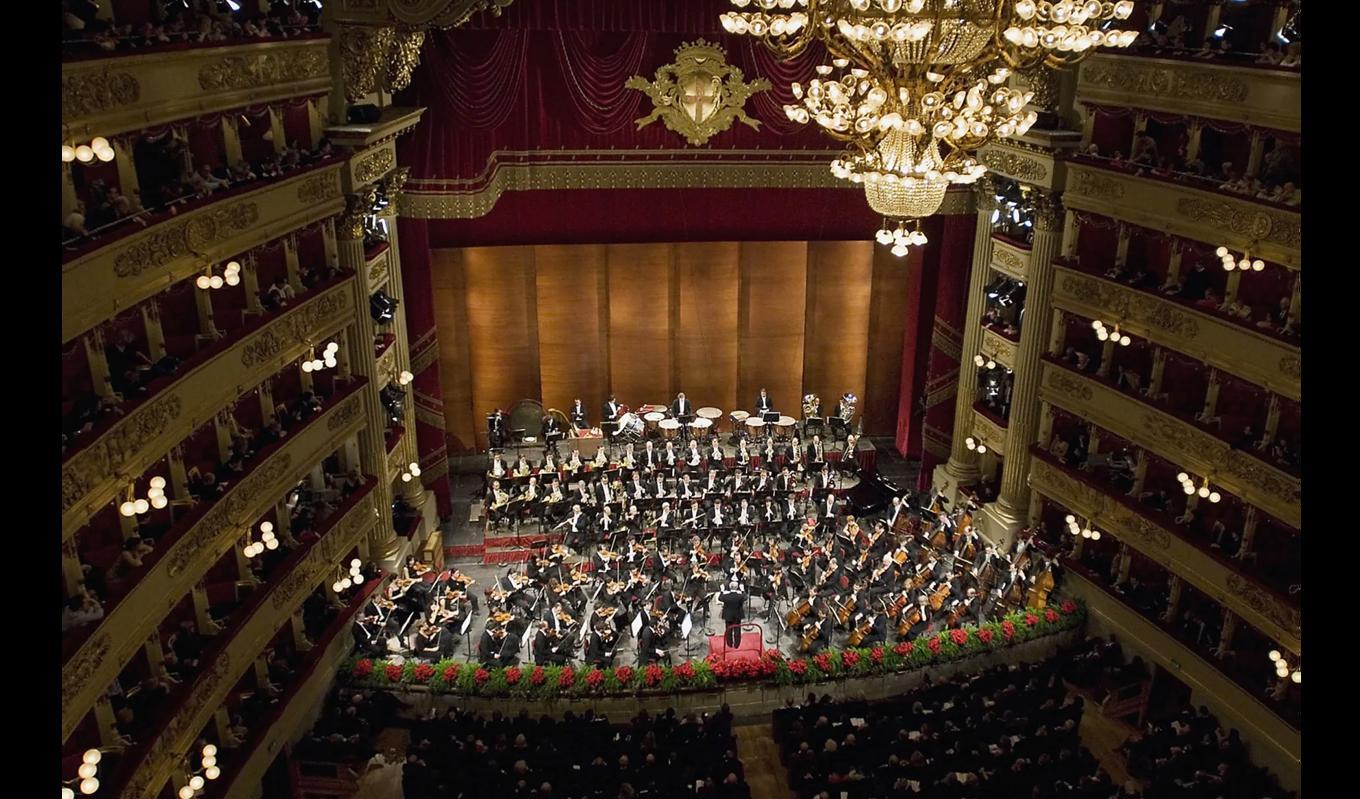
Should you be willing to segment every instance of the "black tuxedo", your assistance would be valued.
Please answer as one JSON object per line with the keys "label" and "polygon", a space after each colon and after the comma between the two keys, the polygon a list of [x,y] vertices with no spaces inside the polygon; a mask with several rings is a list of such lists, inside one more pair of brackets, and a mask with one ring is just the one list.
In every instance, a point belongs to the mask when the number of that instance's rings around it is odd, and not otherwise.
{"label": "black tuxedo", "polygon": [[569,416],[572,424],[580,429],[585,429],[589,427],[586,412],[583,405],[575,404],[570,411]]}
{"label": "black tuxedo", "polygon": [[620,406],[616,403],[605,402],[602,407],[602,420],[608,422],[616,421],[619,414]]}
{"label": "black tuxedo", "polygon": [[741,640],[741,634],[740,625],[744,617],[746,595],[740,591],[733,591],[729,589],[722,592],[718,598],[722,606],[721,617],[728,626],[728,631],[726,635],[728,647],[739,647]]}
{"label": "black tuxedo", "polygon": [[682,400],[678,399],[672,403],[671,410],[671,414],[675,417],[692,416],[694,412],[693,404],[688,399]]}
{"label": "black tuxedo", "polygon": [[763,397],[758,396],[754,405],[757,415],[763,414],[773,410],[772,400],[768,395]]}

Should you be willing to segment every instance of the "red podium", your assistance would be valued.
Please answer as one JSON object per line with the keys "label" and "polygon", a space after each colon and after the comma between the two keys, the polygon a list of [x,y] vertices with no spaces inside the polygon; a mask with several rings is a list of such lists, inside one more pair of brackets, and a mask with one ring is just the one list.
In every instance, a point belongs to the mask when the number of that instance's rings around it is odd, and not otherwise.
{"label": "red podium", "polygon": [[759,660],[763,651],[763,628],[758,624],[747,622],[738,625],[729,625],[728,630],[739,626],[741,630],[741,641],[738,647],[729,647],[726,642],[726,630],[721,634],[709,636],[708,641],[710,654],[716,661]]}

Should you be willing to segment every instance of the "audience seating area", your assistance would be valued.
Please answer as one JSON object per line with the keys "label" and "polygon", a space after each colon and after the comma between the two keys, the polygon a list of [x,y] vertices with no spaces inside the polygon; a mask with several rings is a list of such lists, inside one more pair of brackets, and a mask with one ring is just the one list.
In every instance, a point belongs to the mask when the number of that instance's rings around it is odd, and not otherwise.
{"label": "audience seating area", "polygon": [[[63,0],[63,59],[67,61],[225,45],[253,43],[319,35],[321,3],[308,0],[275,0],[267,13],[259,11],[257,2],[237,2],[238,9],[233,12],[228,4],[213,2],[157,3],[146,0],[111,0],[111,19],[100,19],[98,4],[92,0]],[[163,6],[164,10],[158,14],[156,6]]]}

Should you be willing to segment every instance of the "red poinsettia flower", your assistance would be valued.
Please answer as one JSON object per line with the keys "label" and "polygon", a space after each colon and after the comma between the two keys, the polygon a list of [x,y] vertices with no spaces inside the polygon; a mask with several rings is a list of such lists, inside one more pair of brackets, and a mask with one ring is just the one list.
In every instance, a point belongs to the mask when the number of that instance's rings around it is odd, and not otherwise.
{"label": "red poinsettia flower", "polygon": [[521,669],[517,667],[510,667],[505,670],[504,674],[507,685],[514,685],[518,683],[522,675]]}
{"label": "red poinsettia flower", "polygon": [[1053,623],[1058,622],[1059,616],[1053,609],[1049,608],[1045,610],[1044,617],[1047,622]]}
{"label": "red poinsettia flower", "polygon": [[950,637],[955,644],[960,646],[966,644],[968,637],[968,631],[960,628],[957,628],[950,631]]}
{"label": "red poinsettia flower", "polygon": [[416,665],[413,671],[413,677],[416,682],[423,684],[428,683],[433,676],[435,671],[434,666],[423,662]]}
{"label": "red poinsettia flower", "polygon": [[1031,627],[1036,625],[1039,619],[1035,614],[1027,612],[1024,617],[1024,621],[1026,625]]}
{"label": "red poinsettia flower", "polygon": [[797,659],[788,662],[789,669],[793,672],[801,675],[806,673],[808,666],[807,661],[802,659]]}
{"label": "red poinsettia flower", "polygon": [[1069,615],[1073,613],[1077,610],[1077,606],[1075,602],[1070,599],[1066,599],[1061,602],[1060,608],[1063,614]]}
{"label": "red poinsettia flower", "polygon": [[911,642],[900,642],[894,645],[893,650],[897,655],[902,656],[908,655],[914,651],[914,644]]}
{"label": "red poinsettia flower", "polygon": [[576,677],[574,669],[572,667],[568,666],[560,673],[558,682],[560,687],[569,687],[575,684]]}
{"label": "red poinsettia flower", "polygon": [[445,683],[454,683],[457,679],[461,669],[461,665],[457,663],[453,663],[446,667],[443,673],[443,679]]}
{"label": "red poinsettia flower", "polygon": [[[694,665],[690,662],[686,661],[673,669],[673,674],[684,682],[692,679],[695,675]],[[662,679],[663,675],[662,669],[654,663],[646,668],[646,679],[648,685],[655,685]]]}
{"label": "red poinsettia flower", "polygon": [[368,676],[373,670],[374,665],[371,659],[365,658],[357,661],[354,665],[352,671],[353,676],[359,678]]}
{"label": "red poinsettia flower", "polygon": [[401,665],[393,664],[388,664],[385,669],[385,675],[389,682],[399,682],[403,673],[403,668]]}
{"label": "red poinsettia flower", "polygon": [[987,644],[993,640],[994,634],[991,629],[984,628],[977,631],[977,637],[982,643]]}
{"label": "red poinsettia flower", "polygon": [[823,652],[813,656],[813,661],[820,670],[825,671],[831,671],[831,663],[829,655]]}
{"label": "red poinsettia flower", "polygon": [[474,680],[479,684],[486,682],[490,678],[490,673],[487,669],[478,667],[474,673]]}
{"label": "red poinsettia flower", "polygon": [[1014,636],[1015,628],[1013,622],[1009,620],[1003,620],[1001,624],[1002,631],[1005,638],[1009,639]]}
{"label": "red poinsettia flower", "polygon": [[597,688],[604,682],[605,676],[603,672],[598,669],[593,668],[586,676],[586,680],[587,686],[593,689]]}
{"label": "red poinsettia flower", "polygon": [[842,657],[845,667],[852,668],[859,662],[861,656],[856,652],[852,650],[847,650],[843,652]]}
{"label": "red poinsettia flower", "polygon": [[634,676],[634,669],[627,666],[620,666],[614,669],[616,679],[621,683],[628,684]]}
{"label": "red poinsettia flower", "polygon": [[543,684],[546,678],[545,669],[541,666],[536,666],[530,674],[530,683],[535,686]]}
{"label": "red poinsettia flower", "polygon": [[871,661],[877,664],[883,660],[884,654],[882,647],[876,646],[870,650],[870,657]]}
{"label": "red poinsettia flower", "polygon": [[941,650],[942,645],[939,637],[931,637],[927,643],[928,649],[934,654],[938,654]]}

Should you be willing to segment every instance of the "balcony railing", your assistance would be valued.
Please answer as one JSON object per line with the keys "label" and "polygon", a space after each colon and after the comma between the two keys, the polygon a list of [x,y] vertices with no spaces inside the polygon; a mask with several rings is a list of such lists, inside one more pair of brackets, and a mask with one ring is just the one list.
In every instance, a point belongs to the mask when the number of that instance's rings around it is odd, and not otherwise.
{"label": "balcony railing", "polygon": [[1216,246],[1225,245],[1237,250],[1250,250],[1253,256],[1297,269],[1301,266],[1301,213],[1298,208],[1260,201],[1239,195],[1197,188],[1175,180],[1132,174],[1086,158],[1074,158],[1067,161],[1068,177],[1064,200],[1068,208],[1125,220],[1142,227],[1162,231]]}
{"label": "balcony railing", "polygon": [[1041,399],[1138,444],[1194,473],[1204,475],[1230,493],[1297,529],[1301,526],[1301,492],[1300,479],[1265,463],[1250,453],[1233,448],[1229,443],[1139,398],[1125,394],[1108,383],[1073,370],[1051,359],[1045,359],[1039,393]]}
{"label": "balcony railing", "polygon": [[982,339],[980,347],[982,354],[991,358],[1004,367],[1014,369],[1018,344],[1016,340],[1009,338],[989,327],[984,327],[982,333]]}
{"label": "balcony railing", "polygon": [[75,533],[93,513],[117,496],[132,476],[141,474],[197,426],[238,397],[241,387],[254,386],[307,352],[306,341],[319,341],[351,320],[355,311],[355,285],[350,274],[252,329],[248,328],[231,340],[218,341],[186,362],[172,382],[127,412],[119,421],[66,459],[62,471],[62,519],[63,541]]}
{"label": "balcony railing", "polygon": [[340,212],[345,207],[339,178],[345,161],[338,158],[246,192],[228,191],[189,211],[159,217],[135,234],[113,240],[65,262],[62,268],[62,342],[67,342],[101,322],[200,272],[208,265],[246,251]]}
{"label": "balcony railing", "polygon": [[1203,545],[1184,538],[1175,528],[1152,516],[1141,506],[1125,497],[1109,493],[1109,488],[1096,483],[1082,473],[1064,466],[1042,448],[1035,446],[1029,480],[1034,490],[1089,519],[1091,524],[1113,535],[1148,558],[1181,577],[1296,654],[1300,651],[1301,613],[1298,606],[1241,570],[1238,564]]}
{"label": "balcony railing", "polygon": [[62,672],[62,731],[64,740],[161,622],[166,606],[184,596],[220,558],[237,543],[244,529],[268,510],[305,475],[364,424],[363,379],[357,379],[329,400],[328,407],[279,442],[261,451],[261,461],[213,503],[201,503],[169,531],[130,579],[135,581],[128,592],[110,603],[104,618],[64,664]]}
{"label": "balcony railing", "polygon": [[1254,64],[1230,65],[1194,60],[1100,53],[1094,55],[1083,64],[1078,73],[1077,101],[1099,105],[1137,108],[1231,121],[1272,129],[1297,132],[1301,122],[1301,81],[1299,72],[1276,68],[1264,69]]}
{"label": "balcony railing", "polygon": [[1064,590],[1084,600],[1094,629],[1113,632],[1125,646],[1148,661],[1156,664],[1196,691],[1207,696],[1212,710],[1228,728],[1238,728],[1253,747],[1253,760],[1267,765],[1279,774],[1297,773],[1300,765],[1301,741],[1299,730],[1258,697],[1165,628],[1142,615],[1078,564],[1069,560],[1063,583]]}
{"label": "balcony railing", "polygon": [[326,667],[339,661],[351,650],[352,641],[349,635],[343,635],[352,620],[383,586],[384,578],[380,577],[368,582],[351,597],[344,610],[328,626],[324,635],[320,636],[297,671],[297,678],[279,697],[273,712],[260,723],[252,727],[249,735],[238,749],[218,754],[223,773],[218,784],[224,796],[234,796],[237,783],[244,785],[258,784],[275,757],[285,744],[295,738],[298,732],[294,725],[307,722],[306,711],[317,706],[330,688],[335,675]]}
{"label": "balcony railing", "polygon": [[992,248],[991,267],[996,270],[1020,282],[1026,282],[1031,256],[1031,248],[1027,245],[1015,241],[1001,234],[993,234],[992,239]]}
{"label": "balcony railing", "polygon": [[203,728],[259,654],[315,587],[331,576],[343,559],[373,526],[379,511],[376,481],[372,478],[333,515],[315,543],[294,553],[279,567],[277,577],[259,588],[232,615],[225,629],[203,653],[201,671],[190,681],[178,687],[165,708],[160,708],[160,724],[144,743],[121,761],[122,770],[109,781],[115,789],[109,793],[126,797],[147,797],[164,784]]}
{"label": "balcony railing", "polygon": [[1300,348],[1272,336],[1196,309],[1185,303],[1084,272],[1059,263],[1056,267],[1053,294],[1053,306],[1093,319],[1116,319],[1122,328],[1157,345],[1183,353],[1296,401],[1300,398]]}
{"label": "balcony railing", "polygon": [[974,418],[972,429],[974,437],[998,456],[1004,456],[1006,451],[1007,425],[1007,420],[1001,418],[978,402],[974,407]]}
{"label": "balcony railing", "polygon": [[328,37],[322,37],[128,55],[63,63],[62,72],[62,122],[71,130],[83,130],[106,137],[232,109],[312,94],[325,94],[332,88]]}

